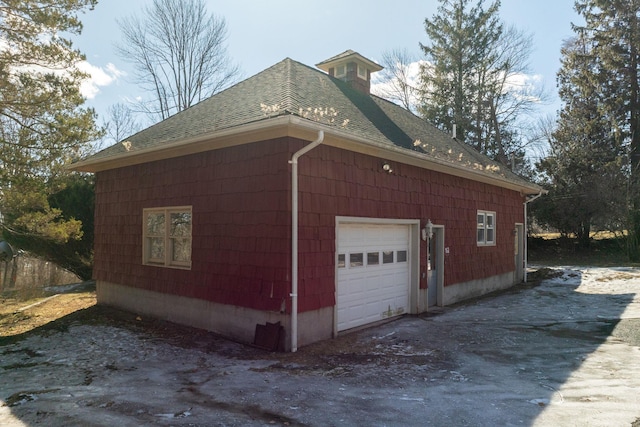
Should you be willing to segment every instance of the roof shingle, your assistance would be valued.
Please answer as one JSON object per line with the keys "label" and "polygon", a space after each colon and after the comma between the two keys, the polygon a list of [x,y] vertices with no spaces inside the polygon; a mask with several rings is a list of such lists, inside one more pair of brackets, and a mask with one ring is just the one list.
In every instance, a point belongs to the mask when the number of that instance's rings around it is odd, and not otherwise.
{"label": "roof shingle", "polygon": [[95,154],[88,159],[94,161],[161,146],[235,127],[286,115],[293,115],[340,130],[343,135],[349,135],[375,143],[404,149],[421,157],[426,156],[439,162],[467,168],[480,174],[498,177],[533,189],[537,187],[465,144],[457,141],[431,124],[401,107],[376,96],[368,95],[351,88],[348,84],[325,73],[288,58],[247,79],[167,119],[129,137],[126,144],[118,143]]}

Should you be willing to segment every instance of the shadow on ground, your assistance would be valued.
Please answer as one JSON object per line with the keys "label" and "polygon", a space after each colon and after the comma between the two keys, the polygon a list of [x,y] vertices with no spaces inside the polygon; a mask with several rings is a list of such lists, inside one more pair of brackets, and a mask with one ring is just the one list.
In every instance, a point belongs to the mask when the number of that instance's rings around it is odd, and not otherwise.
{"label": "shadow on ground", "polygon": [[[438,316],[408,317],[302,348],[296,353],[271,353],[222,339],[214,334],[99,306],[75,313],[29,333],[0,340],[0,369],[3,380],[0,386],[0,424],[5,425],[150,425],[292,425],[304,426],[357,425],[381,426],[440,425],[472,426],[499,425],[564,425],[588,419],[591,425],[629,425],[640,417],[638,402],[631,391],[640,386],[638,319],[622,316],[629,306],[638,304],[635,293],[588,293],[578,288],[583,281],[580,270],[559,273],[536,286],[524,286],[445,309]],[[596,415],[604,412],[606,423]]]}

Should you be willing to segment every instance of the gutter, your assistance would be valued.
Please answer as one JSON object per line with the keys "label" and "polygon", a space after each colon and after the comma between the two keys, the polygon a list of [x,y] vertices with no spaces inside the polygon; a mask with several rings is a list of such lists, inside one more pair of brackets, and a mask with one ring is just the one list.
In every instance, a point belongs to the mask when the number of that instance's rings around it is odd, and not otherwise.
{"label": "gutter", "polygon": [[527,222],[528,220],[527,205],[541,196],[547,192],[542,190],[541,192],[529,198],[523,203],[524,207],[524,268],[524,275],[523,279],[524,283],[527,283],[528,257],[528,226]]}
{"label": "gutter", "polygon": [[291,291],[292,306],[291,311],[291,352],[297,352],[298,324],[298,224],[298,206],[299,202],[298,185],[298,158],[320,145],[324,139],[324,132],[319,130],[317,139],[312,142],[293,154],[292,158],[289,162],[292,166],[291,179],[292,177],[291,194],[292,198],[291,209],[291,213],[292,233],[291,238],[292,272],[291,276],[292,280]]}
{"label": "gutter", "polygon": [[[68,166],[68,170],[97,173],[101,171],[204,152],[263,140],[288,136],[301,139],[308,139],[310,134],[316,134],[319,123],[291,115],[285,115],[236,126],[181,140],[169,140],[155,146],[125,151],[109,156],[93,155],[86,159],[75,162]],[[474,168],[474,164],[459,164],[416,151],[376,141],[336,128],[327,129],[330,133],[326,135],[324,144],[375,157],[384,157],[389,160],[496,186],[532,195],[540,192],[541,188],[525,182],[518,182],[513,179]]]}
{"label": "gutter", "polygon": [[231,127],[202,134],[197,136],[174,140],[165,140],[159,139],[157,145],[134,148],[110,155],[102,155],[109,147],[85,159],[74,162],[66,167],[70,170],[92,173],[159,160],[167,159],[219,149],[264,140],[266,133],[266,138],[275,138],[288,135],[288,130],[292,123],[291,116],[281,116],[265,120],[260,120],[241,125]]}
{"label": "gutter", "polygon": [[[377,141],[361,136],[355,135],[335,127],[330,129],[324,144],[354,152],[376,157],[383,157],[390,161],[394,161],[413,166],[475,181],[525,193],[529,195],[545,192],[542,188],[522,180],[518,182],[514,180],[517,176],[510,178],[474,167],[474,163],[457,164],[425,153]],[[317,123],[291,115],[292,130],[298,129],[303,130],[316,130]],[[290,136],[302,138],[301,134],[291,131]]]}

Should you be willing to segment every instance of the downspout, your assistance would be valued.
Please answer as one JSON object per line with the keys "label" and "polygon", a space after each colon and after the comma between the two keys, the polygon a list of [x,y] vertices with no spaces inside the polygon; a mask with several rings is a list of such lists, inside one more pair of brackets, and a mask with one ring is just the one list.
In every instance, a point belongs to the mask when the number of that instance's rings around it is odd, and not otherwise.
{"label": "downspout", "polygon": [[527,207],[528,203],[532,202],[544,194],[544,192],[540,192],[540,193],[528,199],[523,203],[524,207],[524,237],[523,235],[524,241],[524,275],[523,279],[524,283],[527,283],[528,258],[528,222],[527,224],[528,218]]}
{"label": "downspout", "polygon": [[315,148],[323,142],[324,136],[324,132],[319,130],[317,139],[293,154],[292,159],[288,162],[292,165],[291,180],[291,194],[292,198],[291,209],[291,220],[292,228],[291,243],[292,269],[291,278],[292,282],[291,287],[291,299],[292,303],[291,314],[291,352],[297,352],[298,324],[297,315],[298,317],[298,195],[298,159],[307,152]]}

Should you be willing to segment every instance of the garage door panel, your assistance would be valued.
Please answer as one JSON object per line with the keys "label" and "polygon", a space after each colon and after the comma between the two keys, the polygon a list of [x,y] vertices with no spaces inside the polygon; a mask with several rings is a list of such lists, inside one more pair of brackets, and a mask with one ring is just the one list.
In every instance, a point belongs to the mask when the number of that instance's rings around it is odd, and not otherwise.
{"label": "garage door panel", "polygon": [[341,224],[338,231],[338,253],[344,256],[345,262],[343,268],[338,268],[337,285],[337,308],[338,330],[344,330],[405,313],[409,304],[409,265],[408,261],[409,239],[409,226],[393,224]]}

